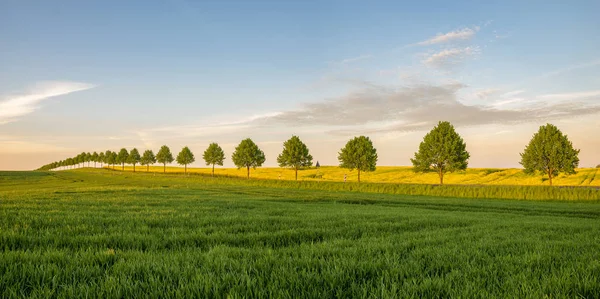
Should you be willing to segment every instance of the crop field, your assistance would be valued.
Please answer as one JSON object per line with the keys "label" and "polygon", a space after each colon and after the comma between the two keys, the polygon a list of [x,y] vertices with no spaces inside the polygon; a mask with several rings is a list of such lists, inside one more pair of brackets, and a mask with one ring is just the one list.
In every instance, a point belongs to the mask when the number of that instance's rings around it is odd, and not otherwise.
{"label": "crop field", "polygon": [[302,298],[361,297],[382,298],[405,297],[522,298],[598,297],[600,293],[600,203],[596,201],[525,201],[416,196],[321,190],[280,186],[253,185],[242,179],[212,179],[207,177],[85,170],[49,172],[0,172],[0,297],[157,297],[298,297]]}
{"label": "crop field", "polygon": [[[527,175],[520,169],[496,169],[470,168],[465,171],[448,174],[444,176],[444,183],[448,184],[485,185],[549,185],[547,177],[540,175]],[[411,167],[385,166],[378,166],[375,172],[361,173],[361,182],[412,184],[439,184],[439,178],[436,173],[414,173]],[[337,167],[329,166],[323,166],[318,169],[312,168],[298,171],[298,179],[305,181],[332,181],[343,182],[345,173],[348,181],[357,181],[357,171],[351,171]],[[591,186],[600,187],[600,168],[580,168],[575,175],[560,174],[552,183],[556,186]],[[251,177],[262,179],[294,180],[294,170],[279,168],[259,168],[251,171]],[[226,168],[215,168],[215,175],[242,177],[246,178],[246,169]],[[188,168],[189,173],[210,174],[212,170],[208,168]],[[183,172],[183,167],[167,167],[166,172]],[[151,172],[163,172],[163,166],[154,166],[149,168]],[[137,166],[136,171],[146,172],[146,167]],[[126,166],[125,170],[130,171],[134,169],[130,166]],[[115,166],[115,170],[120,170],[121,166]]]}

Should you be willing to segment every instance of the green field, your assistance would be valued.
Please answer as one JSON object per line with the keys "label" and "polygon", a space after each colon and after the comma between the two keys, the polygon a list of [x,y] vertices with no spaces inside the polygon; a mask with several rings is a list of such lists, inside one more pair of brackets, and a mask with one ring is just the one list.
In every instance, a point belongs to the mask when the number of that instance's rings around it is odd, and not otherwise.
{"label": "green field", "polygon": [[361,186],[339,183],[317,184],[188,176],[118,172],[103,170],[52,172],[0,172],[0,297],[167,297],[291,297],[306,298],[351,297],[455,297],[472,298],[573,297],[596,298],[600,295],[600,204],[597,200],[543,201],[435,197],[386,194],[385,190],[360,190]]}

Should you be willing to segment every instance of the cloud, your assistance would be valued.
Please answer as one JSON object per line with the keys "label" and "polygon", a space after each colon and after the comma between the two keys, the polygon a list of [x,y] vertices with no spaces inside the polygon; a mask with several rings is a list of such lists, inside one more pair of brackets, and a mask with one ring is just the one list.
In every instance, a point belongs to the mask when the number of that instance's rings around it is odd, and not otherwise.
{"label": "cloud", "polygon": [[43,82],[37,84],[27,92],[22,94],[9,96],[4,100],[0,102],[0,124],[4,124],[10,122],[15,121],[20,117],[31,113],[40,107],[41,102],[50,98],[75,92],[89,89],[95,87],[94,85],[85,83],[62,81],[53,81],[51,82]]}
{"label": "cloud", "polygon": [[577,70],[582,69],[598,66],[600,66],[600,59],[596,59],[596,60],[589,61],[584,63],[572,65],[564,68],[545,73],[533,79],[547,79],[547,78],[561,75],[565,73]]}
{"label": "cloud", "polygon": [[500,89],[492,88],[488,88],[486,89],[480,90],[476,92],[475,91],[475,96],[480,99],[485,99],[491,96],[492,95],[499,93],[501,91]]}
{"label": "cloud", "polygon": [[421,46],[438,44],[470,39],[475,36],[476,32],[479,31],[479,27],[477,26],[471,28],[465,28],[453,31],[443,34],[439,34],[427,40],[418,43],[415,45],[421,45]]}
{"label": "cloud", "polygon": [[426,66],[434,68],[445,68],[453,66],[462,63],[467,57],[475,55],[480,53],[479,47],[466,47],[464,48],[458,48],[446,49],[436,53],[432,54],[422,61]]}
{"label": "cloud", "polygon": [[600,97],[600,90],[592,90],[594,91],[575,92],[569,93],[549,94],[538,96],[539,99],[552,100],[573,100],[580,99],[595,98]]}
{"label": "cloud", "polygon": [[366,55],[363,55],[351,58],[349,58],[345,59],[340,62],[342,64],[347,64],[362,60],[367,59],[372,57],[371,53]]}
{"label": "cloud", "polygon": [[521,94],[525,92],[524,90],[516,90],[508,92],[507,92],[502,95],[504,97],[511,97]]}

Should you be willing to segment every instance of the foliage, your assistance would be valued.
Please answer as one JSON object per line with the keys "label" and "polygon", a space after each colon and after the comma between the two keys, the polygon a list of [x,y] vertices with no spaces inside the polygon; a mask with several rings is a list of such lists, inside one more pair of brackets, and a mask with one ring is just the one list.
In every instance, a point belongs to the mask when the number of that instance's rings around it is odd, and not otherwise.
{"label": "foliage", "polygon": [[222,149],[217,143],[211,143],[208,147],[204,152],[203,154],[203,158],[207,166],[208,165],[212,165],[212,174],[214,177],[214,166],[216,165],[223,166],[223,164],[225,157],[224,151]]}
{"label": "foliage", "polygon": [[451,172],[463,170],[467,168],[470,155],[466,150],[466,145],[461,136],[455,130],[453,125],[448,122],[439,122],[429,133],[425,135],[423,142],[420,143],[419,150],[411,160],[415,172],[426,172],[432,169],[439,175],[440,184],[443,184],[444,173]]}
{"label": "foliage", "polygon": [[242,140],[240,144],[236,147],[234,152],[232,155],[232,160],[235,165],[239,168],[245,167],[247,171],[247,178],[249,178],[250,172],[250,168],[256,169],[256,167],[260,167],[265,161],[265,156],[263,151],[249,138]]}
{"label": "foliage", "polygon": [[124,164],[128,162],[129,153],[128,152],[125,148],[122,148],[117,155],[116,160],[116,161],[118,164],[122,164],[124,170]]}
{"label": "foliage", "polygon": [[175,160],[174,159],[169,147],[165,145],[163,145],[160,149],[156,156],[156,158],[158,162],[163,164],[163,172],[167,171],[166,170],[166,164],[171,163]]}
{"label": "foliage", "polygon": [[361,171],[367,172],[376,170],[376,163],[378,158],[376,150],[373,146],[372,142],[369,137],[359,136],[348,141],[344,148],[342,148],[338,155],[338,159],[340,163],[340,167],[352,170],[354,169],[358,169],[358,182],[360,182],[360,175]]}
{"label": "foliage", "polygon": [[549,180],[549,184],[552,185],[552,179],[562,172],[568,174],[575,174],[575,169],[579,163],[578,155],[581,150],[574,149],[572,144],[568,137],[561,132],[557,127],[551,124],[539,127],[539,130],[533,137],[521,155],[521,160],[520,164],[523,165],[525,173],[532,174],[539,171],[547,175]]}
{"label": "foliage", "polygon": [[149,171],[149,166],[157,162],[157,160],[152,150],[145,150],[141,158],[140,163],[142,165],[148,166],[147,167],[147,171]]}
{"label": "foliage", "polygon": [[187,172],[187,165],[192,163],[196,160],[193,154],[190,149],[186,146],[178,153],[176,160],[179,165],[184,165],[184,171]]}
{"label": "foliage", "polygon": [[141,157],[137,148],[133,148],[130,152],[128,157],[127,159],[127,163],[133,165],[133,170],[135,173],[135,165],[140,162],[141,158]]}
{"label": "foliage", "polygon": [[302,167],[308,167],[312,166],[312,161],[313,157],[310,155],[309,150],[305,144],[296,136],[292,136],[290,139],[284,142],[283,147],[284,147],[282,153],[278,156],[277,161],[280,167],[290,167],[295,170],[295,179],[297,180],[298,169]]}

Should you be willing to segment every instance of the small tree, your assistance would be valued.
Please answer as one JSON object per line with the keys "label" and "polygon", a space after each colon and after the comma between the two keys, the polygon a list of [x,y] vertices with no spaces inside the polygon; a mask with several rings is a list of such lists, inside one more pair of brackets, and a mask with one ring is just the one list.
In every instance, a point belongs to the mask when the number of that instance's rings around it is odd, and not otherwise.
{"label": "small tree", "polygon": [[128,152],[125,148],[122,148],[119,152],[117,156],[116,161],[117,163],[122,164],[122,170],[124,170],[124,164],[128,162],[129,153]]}
{"label": "small tree", "polygon": [[320,165],[318,160],[315,165],[315,166],[317,169],[320,168]]}
{"label": "small tree", "polygon": [[116,162],[116,154],[113,152],[109,150],[108,149],[105,153],[105,161],[109,166],[109,168],[112,164],[114,170],[114,165]]}
{"label": "small tree", "polygon": [[284,147],[282,153],[278,156],[277,161],[280,167],[290,167],[295,170],[295,178],[297,181],[298,175],[298,169],[301,167],[308,167],[312,166],[312,161],[313,157],[309,154],[309,150],[305,144],[296,136],[292,136],[290,139],[284,142],[283,147]]}
{"label": "small tree", "polygon": [[419,151],[415,153],[414,157],[411,161],[414,167],[413,170],[416,172],[427,172],[433,169],[439,174],[440,184],[443,184],[444,173],[467,169],[470,154],[466,150],[466,145],[462,138],[455,130],[452,124],[446,121],[440,121],[429,133],[425,135],[423,142],[420,142]]}
{"label": "small tree", "polygon": [[149,166],[157,162],[155,155],[154,155],[152,150],[146,150],[143,154],[142,158],[141,156],[140,164],[143,165],[147,166],[147,173],[149,170]]}
{"label": "small tree", "polygon": [[100,164],[101,164],[101,168],[103,168],[103,165],[105,161],[105,154],[104,152],[100,152],[98,155],[98,159],[97,159]]}
{"label": "small tree", "polygon": [[338,159],[340,163],[340,167],[350,169],[350,170],[357,169],[358,171],[358,181],[360,184],[360,175],[361,171],[367,172],[370,171],[375,171],[376,167],[376,163],[378,158],[376,150],[373,146],[372,141],[368,138],[370,137],[360,136],[349,140],[345,146],[338,154]]}
{"label": "small tree", "polygon": [[265,161],[265,156],[263,151],[249,138],[242,140],[240,144],[236,147],[234,152],[232,155],[232,160],[235,165],[239,168],[245,167],[247,170],[247,177],[249,180],[250,168],[256,169],[256,167],[260,167]]}
{"label": "small tree", "polygon": [[94,167],[95,169],[97,165],[96,164],[99,160],[99,154],[96,152],[94,152],[91,157],[91,159],[94,163]]}
{"label": "small tree", "polygon": [[171,163],[175,160],[174,159],[170,150],[168,146],[164,145],[160,148],[160,149],[156,156],[156,158],[158,162],[163,164],[164,168],[163,167],[163,172],[166,172],[166,165],[167,163]]}
{"label": "small tree", "polygon": [[136,164],[140,162],[141,158],[139,152],[136,148],[133,148],[130,152],[126,163],[134,165],[133,166],[133,172],[135,172],[135,168]]}
{"label": "small tree", "polygon": [[111,158],[112,162],[113,170],[115,169],[115,165],[117,164],[118,158],[117,160],[118,155],[117,152],[112,152],[111,154]]}
{"label": "small tree", "polygon": [[186,146],[178,153],[176,160],[179,165],[184,165],[184,173],[187,173],[187,165],[192,163],[196,160],[193,154],[190,149]]}
{"label": "small tree", "polygon": [[538,132],[533,135],[533,137],[521,155],[521,159],[520,163],[525,169],[525,173],[532,174],[539,171],[548,176],[549,184],[552,185],[552,179],[557,176],[561,172],[568,174],[574,174],[579,164],[579,160],[578,156],[580,149],[574,149],[570,140],[555,126],[550,124],[540,127]]}
{"label": "small tree", "polygon": [[223,166],[223,162],[225,158],[224,152],[220,146],[216,143],[211,143],[208,148],[207,148],[203,154],[203,158],[206,163],[207,166],[212,164],[212,176],[214,176],[214,168],[215,164],[218,165]]}

